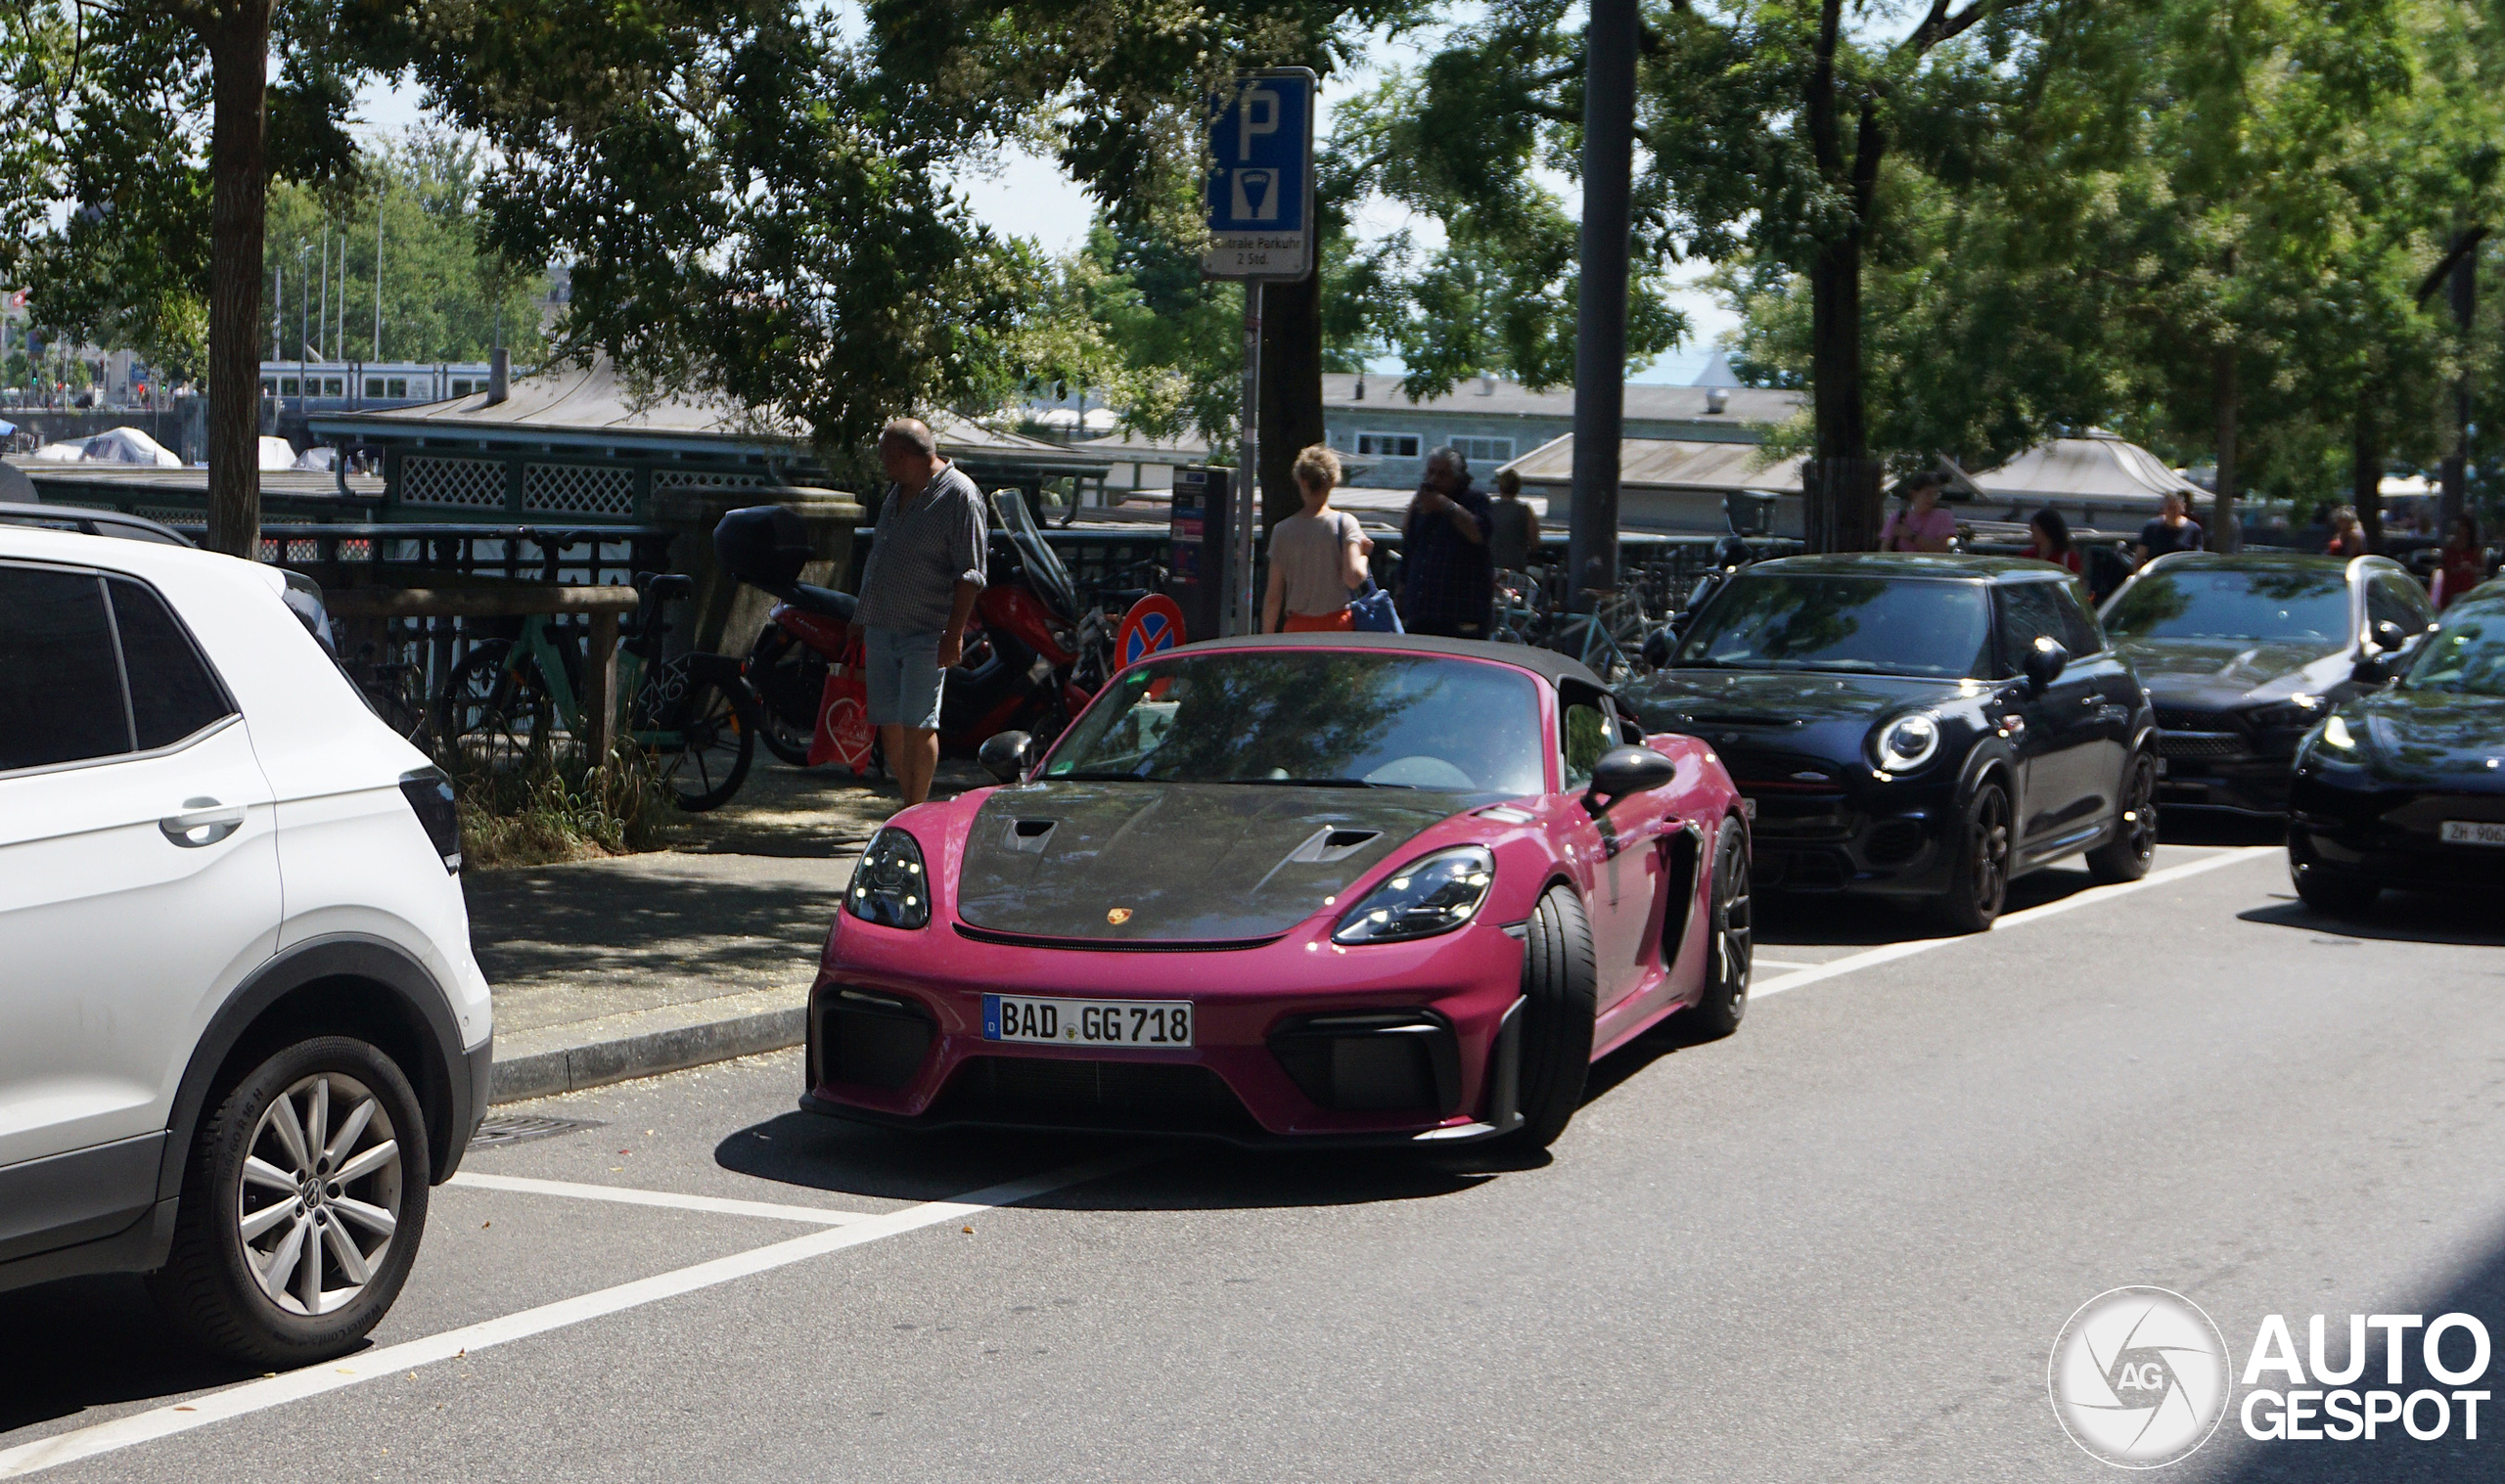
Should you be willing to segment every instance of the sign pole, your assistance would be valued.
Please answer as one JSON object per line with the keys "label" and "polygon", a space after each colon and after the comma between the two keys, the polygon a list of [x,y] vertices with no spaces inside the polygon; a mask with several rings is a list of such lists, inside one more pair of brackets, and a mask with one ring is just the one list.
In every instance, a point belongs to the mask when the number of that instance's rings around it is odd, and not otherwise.
{"label": "sign pole", "polygon": [[1228,634],[1250,634],[1255,631],[1256,601],[1252,592],[1254,537],[1253,526],[1261,507],[1256,491],[1259,464],[1260,343],[1263,286],[1259,279],[1251,279],[1244,282],[1244,333],[1245,362],[1240,471],[1230,494],[1235,506],[1230,527]]}

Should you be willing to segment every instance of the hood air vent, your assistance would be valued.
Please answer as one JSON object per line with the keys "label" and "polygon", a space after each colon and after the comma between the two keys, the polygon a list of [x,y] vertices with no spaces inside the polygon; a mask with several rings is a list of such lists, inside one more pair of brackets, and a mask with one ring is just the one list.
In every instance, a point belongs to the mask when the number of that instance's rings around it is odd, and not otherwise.
{"label": "hood air vent", "polygon": [[1382,832],[1362,829],[1328,828],[1316,832],[1286,858],[1291,862],[1304,864],[1331,864],[1344,859],[1377,838]]}
{"label": "hood air vent", "polygon": [[1049,837],[1058,826],[1057,820],[1019,819],[1013,821],[1003,839],[1004,848],[1014,852],[1041,854]]}

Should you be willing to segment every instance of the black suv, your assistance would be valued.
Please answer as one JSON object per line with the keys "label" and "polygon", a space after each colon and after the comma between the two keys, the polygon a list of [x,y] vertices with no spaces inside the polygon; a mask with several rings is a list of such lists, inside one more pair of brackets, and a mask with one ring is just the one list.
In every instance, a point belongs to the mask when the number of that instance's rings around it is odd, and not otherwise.
{"label": "black suv", "polygon": [[2263,815],[2285,812],[2297,743],[2342,700],[2379,687],[2436,619],[2428,595],[2400,564],[2382,557],[2344,559],[2273,550],[2233,554],[2178,553],[2152,560],[2106,602],[2101,622],[2155,698],[2163,763],[2160,790],[2162,802]]}
{"label": "black suv", "polygon": [[1853,891],[1929,899],[1951,927],[1980,931],[1999,914],[2008,878],[2082,851],[2100,880],[2144,876],[2156,844],[2154,714],[2142,687],[2106,642],[2081,583],[2045,562],[2004,558],[1857,554],[1774,560],[1738,572],[1682,621],[1663,669],[1623,689],[1650,730],[1687,732],[1709,741],[1755,810],[1755,881],[1771,889]]}

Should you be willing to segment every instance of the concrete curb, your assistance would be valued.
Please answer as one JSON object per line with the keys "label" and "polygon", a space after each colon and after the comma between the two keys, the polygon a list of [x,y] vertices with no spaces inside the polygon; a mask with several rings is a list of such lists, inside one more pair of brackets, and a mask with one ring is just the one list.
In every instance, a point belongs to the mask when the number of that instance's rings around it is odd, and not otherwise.
{"label": "concrete curb", "polygon": [[800,1045],[805,1038],[805,1011],[796,1007],[538,1052],[493,1063],[490,1102],[505,1103],[598,1086]]}

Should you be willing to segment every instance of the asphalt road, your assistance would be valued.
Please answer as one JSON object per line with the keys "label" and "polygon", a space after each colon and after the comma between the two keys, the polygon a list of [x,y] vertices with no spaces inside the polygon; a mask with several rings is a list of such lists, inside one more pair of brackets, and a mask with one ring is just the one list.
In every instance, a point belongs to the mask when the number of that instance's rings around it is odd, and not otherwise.
{"label": "asphalt road", "polygon": [[[1756,1002],[1738,1036],[1699,1045],[1664,1034],[1602,1065],[1590,1101],[1547,1160],[1506,1168],[1472,1155],[1256,1156],[1206,1147],[984,1136],[913,1139],[799,1115],[792,1052],[500,1110],[600,1121],[598,1127],[478,1152],[436,1200],[414,1281],[364,1355],[287,1377],[259,1380],[174,1347],[133,1282],[91,1281],[0,1296],[0,1474],[47,1464],[50,1480],[399,1479],[1748,1480],[2117,1478],[2067,1439],[2047,1398],[2047,1353],[2073,1309],[2118,1284],[2176,1289],[2215,1319],[2239,1373],[2265,1315],[2287,1314],[2300,1348],[2311,1314],[2479,1314],[2505,1345],[2504,923],[2489,906],[2391,899],[2373,923],[2327,923],[2294,904],[2275,849],[2167,845],[2147,889],[2092,891],[2074,871],[2036,877],[1998,932],[1932,945],[1883,912],[1819,906],[1766,914]],[[2496,1478],[2494,1406],[2478,1439],[2284,1442],[2250,1441],[2234,1416],[2169,1478]],[[563,1184],[657,1195],[594,1200]]]}

